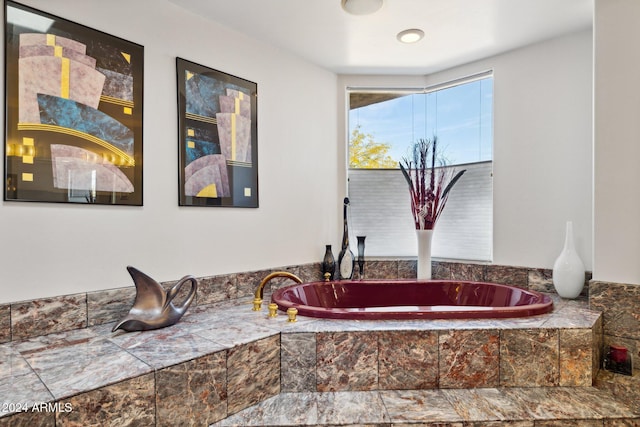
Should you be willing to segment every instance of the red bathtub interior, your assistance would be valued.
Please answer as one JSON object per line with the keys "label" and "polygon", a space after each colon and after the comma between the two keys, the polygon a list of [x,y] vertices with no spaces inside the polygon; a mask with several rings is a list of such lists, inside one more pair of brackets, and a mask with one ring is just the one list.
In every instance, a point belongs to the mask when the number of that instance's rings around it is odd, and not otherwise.
{"label": "red bathtub interior", "polygon": [[536,292],[510,286],[490,283],[464,281],[366,280],[352,281],[315,282],[293,285],[275,291],[272,296],[272,301],[285,311],[292,306],[298,309],[298,315],[325,318],[348,319],[459,319],[525,317],[547,313],[553,310],[553,303],[549,296]]}

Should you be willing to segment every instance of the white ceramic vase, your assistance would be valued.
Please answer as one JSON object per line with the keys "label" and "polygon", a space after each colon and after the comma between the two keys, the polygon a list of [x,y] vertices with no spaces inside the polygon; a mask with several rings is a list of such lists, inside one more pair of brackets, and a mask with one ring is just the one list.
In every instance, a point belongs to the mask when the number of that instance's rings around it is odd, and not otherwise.
{"label": "white ceramic vase", "polygon": [[427,230],[417,229],[416,232],[418,247],[417,270],[417,280],[427,280],[431,279],[431,247],[433,230]]}
{"label": "white ceramic vase", "polygon": [[565,240],[564,247],[554,264],[552,277],[554,286],[558,295],[564,298],[576,298],[581,292],[584,286],[585,280],[585,269],[584,265],[576,251],[573,234],[573,227],[571,221],[567,221],[566,225]]}

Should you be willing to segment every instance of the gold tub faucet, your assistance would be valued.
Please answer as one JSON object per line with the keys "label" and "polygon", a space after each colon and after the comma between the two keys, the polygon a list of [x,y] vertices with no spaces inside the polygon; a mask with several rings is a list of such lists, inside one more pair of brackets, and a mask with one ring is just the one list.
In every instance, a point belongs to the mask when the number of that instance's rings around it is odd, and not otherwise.
{"label": "gold tub faucet", "polygon": [[284,271],[278,271],[269,274],[262,280],[256,290],[255,295],[253,302],[253,311],[260,311],[262,303],[263,297],[264,288],[267,283],[271,280],[277,277],[283,277],[291,279],[298,283],[302,283],[302,280],[297,276],[295,274]]}

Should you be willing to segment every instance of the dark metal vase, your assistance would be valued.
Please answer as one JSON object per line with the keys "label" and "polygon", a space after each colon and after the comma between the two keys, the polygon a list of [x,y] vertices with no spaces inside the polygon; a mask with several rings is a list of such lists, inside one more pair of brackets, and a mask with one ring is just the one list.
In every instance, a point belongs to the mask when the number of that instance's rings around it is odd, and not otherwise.
{"label": "dark metal vase", "polygon": [[326,249],[322,264],[322,268],[323,278],[324,278],[326,273],[330,273],[329,280],[334,280],[336,265],[335,259],[332,250],[331,245],[326,245]]}
{"label": "dark metal vase", "polygon": [[353,271],[355,266],[355,257],[349,246],[349,233],[347,215],[347,209],[350,203],[349,198],[345,196],[343,203],[343,235],[340,253],[338,259],[338,270],[340,279],[351,279],[353,275]]}
{"label": "dark metal vase", "polygon": [[359,268],[359,277],[360,279],[364,279],[364,267],[365,259],[364,261],[365,240],[366,236],[357,236],[357,240],[358,256],[357,261]]}

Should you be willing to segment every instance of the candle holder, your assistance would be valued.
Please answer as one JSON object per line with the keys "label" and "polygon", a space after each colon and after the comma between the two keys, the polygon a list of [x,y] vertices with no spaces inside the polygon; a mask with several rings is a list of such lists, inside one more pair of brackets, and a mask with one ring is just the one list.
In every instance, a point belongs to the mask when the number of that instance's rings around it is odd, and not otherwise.
{"label": "candle holder", "polygon": [[610,345],[605,355],[603,363],[605,369],[617,373],[630,376],[633,374],[633,370],[631,354],[629,353],[627,348],[619,345]]}
{"label": "candle holder", "polygon": [[365,240],[366,236],[357,236],[358,259],[357,260],[359,268],[359,277],[360,279],[364,279],[364,258]]}

